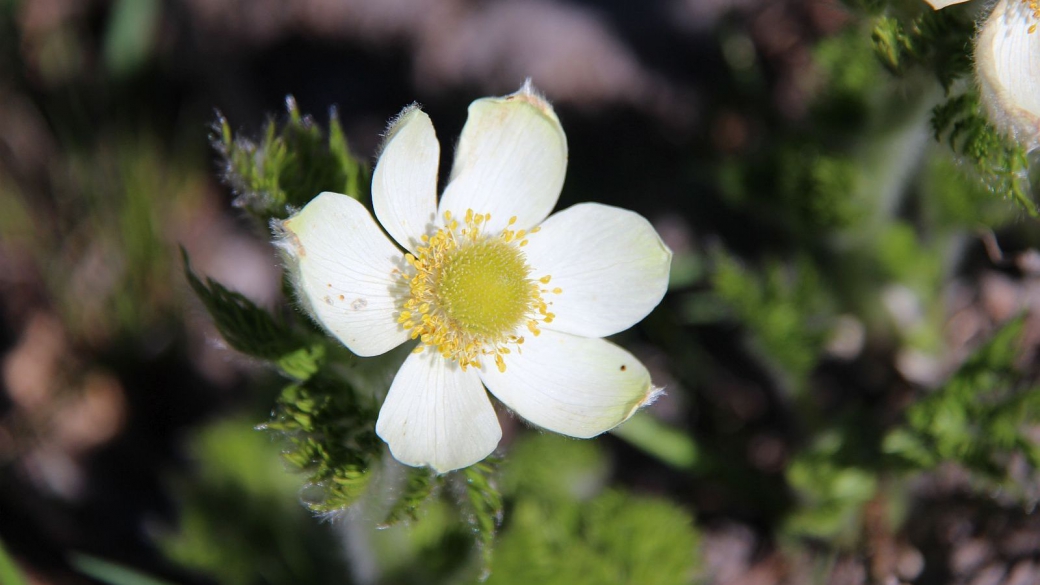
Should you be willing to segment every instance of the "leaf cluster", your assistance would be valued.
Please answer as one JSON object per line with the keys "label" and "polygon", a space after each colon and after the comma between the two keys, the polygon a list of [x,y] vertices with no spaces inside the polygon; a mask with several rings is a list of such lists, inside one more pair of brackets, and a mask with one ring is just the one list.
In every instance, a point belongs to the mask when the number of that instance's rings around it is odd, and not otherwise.
{"label": "leaf cluster", "polygon": [[967,6],[953,6],[937,11],[925,9],[912,18],[893,15],[882,16],[876,19],[872,35],[876,55],[889,70],[902,76],[914,67],[933,71],[948,99],[933,109],[932,127],[936,140],[947,144],[954,153],[971,163],[979,179],[993,192],[1012,199],[1031,216],[1037,216],[1038,210],[1028,194],[1028,162],[1024,149],[1000,134],[987,118],[972,82],[965,85],[969,88],[956,92],[957,80],[972,78],[972,50],[976,28],[974,15]]}
{"label": "leaf cluster", "polygon": [[884,452],[893,457],[897,465],[915,469],[930,469],[944,462],[955,462],[976,473],[994,480],[1006,480],[1009,457],[1014,452],[1022,453],[1033,469],[1040,469],[1040,447],[1027,435],[1029,425],[1040,421],[1040,388],[1023,377],[1014,364],[1019,354],[1024,318],[1019,317],[1006,324],[986,343],[977,350],[939,390],[914,403],[907,409],[905,423],[889,432],[883,443]]}
{"label": "leaf cluster", "polygon": [[792,378],[796,389],[802,388],[810,371],[816,363],[826,338],[829,321],[829,300],[821,284],[817,270],[811,262],[804,260],[793,266],[789,267],[777,261],[769,262],[762,274],[758,274],[740,263],[736,258],[720,251],[715,255],[712,282],[714,292],[742,324],[750,329],[766,356],[775,360]]}
{"label": "leaf cluster", "polygon": [[1012,199],[1024,210],[1035,218],[1040,212],[1028,193],[1029,186],[1027,178],[1029,165],[1025,149],[1002,136],[985,116],[977,93],[970,91],[951,98],[933,108],[932,127],[936,141],[945,141],[952,150],[972,163],[980,178],[993,192]]}
{"label": "leaf cluster", "polygon": [[323,363],[326,349],[324,342],[307,333],[299,331],[282,322],[241,294],[229,290],[218,282],[208,277],[203,281],[193,272],[187,253],[182,249],[185,277],[198,298],[202,301],[224,340],[233,348],[245,354],[274,364],[282,373],[295,380],[306,380],[315,374]]}
{"label": "leaf cluster", "polygon": [[556,436],[535,435],[526,437],[516,445],[503,471],[503,486],[508,513],[493,561],[489,584],[501,585],[535,583],[566,585],[639,583],[650,585],[689,583],[699,563],[696,552],[699,540],[688,513],[666,500],[634,496],[621,491],[602,490],[606,462],[595,445]]}
{"label": "leaf cluster", "polygon": [[335,109],[330,110],[328,136],[310,116],[302,115],[292,96],[286,98],[287,119],[280,124],[273,119],[268,120],[259,142],[234,136],[228,121],[220,114],[214,125],[215,136],[212,142],[222,160],[225,180],[236,194],[235,204],[261,220],[264,225],[272,218],[285,219],[293,209],[301,207],[322,191],[341,192],[357,199],[367,198],[368,169],[351,154]]}
{"label": "leaf cluster", "polygon": [[971,48],[976,25],[962,6],[936,11],[927,8],[922,1],[920,12],[911,18],[892,15],[882,16],[876,19],[871,35],[875,53],[883,65],[895,74],[902,75],[912,68],[919,67],[933,71],[944,89],[949,92],[956,80],[971,74]]}

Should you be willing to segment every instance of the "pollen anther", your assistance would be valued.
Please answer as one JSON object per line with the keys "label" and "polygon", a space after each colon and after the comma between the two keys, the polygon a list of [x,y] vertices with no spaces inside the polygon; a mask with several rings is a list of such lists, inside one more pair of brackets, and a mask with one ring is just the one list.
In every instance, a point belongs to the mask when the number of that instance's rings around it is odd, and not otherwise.
{"label": "pollen anther", "polygon": [[526,257],[520,248],[528,243],[527,237],[537,232],[538,228],[514,231],[508,228],[516,223],[517,217],[511,217],[506,227],[497,234],[485,233],[491,214],[478,214],[469,208],[461,225],[448,210],[443,213],[444,226],[431,235],[423,236],[416,255],[405,255],[412,273],[401,275],[410,292],[401,307],[397,322],[420,342],[415,351],[420,352],[427,348],[436,351],[446,359],[456,361],[464,371],[470,366],[481,367],[484,356],[491,356],[499,371],[506,371],[503,355],[511,354],[511,345],[519,351],[525,339],[517,333],[525,327],[534,335],[540,335],[539,323],[551,323],[555,316],[547,310],[542,294],[550,291],[540,287],[550,281],[550,275],[532,279]]}

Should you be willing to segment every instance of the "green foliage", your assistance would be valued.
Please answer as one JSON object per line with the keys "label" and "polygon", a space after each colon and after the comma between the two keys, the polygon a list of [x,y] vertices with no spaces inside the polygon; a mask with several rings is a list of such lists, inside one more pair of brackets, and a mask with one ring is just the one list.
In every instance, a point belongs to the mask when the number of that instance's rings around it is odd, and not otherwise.
{"label": "green foliage", "polygon": [[356,502],[364,492],[371,478],[371,465],[382,453],[382,444],[375,432],[376,409],[358,400],[355,390],[340,379],[330,379],[319,376],[305,383],[289,385],[281,394],[273,419],[265,428],[282,433],[290,446],[282,455],[293,467],[307,474],[311,490],[305,496],[306,504],[315,512],[331,512],[344,509]]}
{"label": "green foliage", "polygon": [[698,540],[689,516],[671,504],[661,500],[631,496],[618,492],[607,492],[568,511],[558,509],[555,504],[528,499],[520,499],[510,516],[510,526],[501,539],[488,583],[494,585],[537,583],[548,585],[601,585],[635,583],[650,585],[684,584],[691,582],[696,566]]}
{"label": "green foliage", "polygon": [[862,217],[864,210],[861,202],[853,195],[859,174],[855,161],[846,156],[827,153],[820,145],[805,141],[786,145],[753,164],[731,162],[720,167],[720,181],[727,197],[734,204],[753,203],[770,214],[769,222],[782,222],[795,239],[809,239],[819,232],[827,232],[848,227]]}
{"label": "green foliage", "polygon": [[601,487],[605,480],[608,469],[600,450],[593,442],[573,439],[553,434],[529,434],[513,445],[502,475],[502,489],[509,494],[522,494],[550,501],[564,501],[572,499],[586,499]]}
{"label": "green foliage", "polygon": [[319,193],[326,190],[344,193],[358,199],[366,198],[368,189],[367,170],[350,152],[335,110],[330,110],[328,137],[312,118],[301,114],[292,96],[286,98],[287,118],[281,125],[269,119],[259,143],[234,136],[227,120],[220,115],[214,126],[217,136],[212,142],[223,160],[225,178],[237,195],[235,203],[266,223],[271,218],[285,219],[293,208],[302,207]]}
{"label": "green foliage", "polygon": [[875,496],[878,485],[876,471],[863,465],[868,456],[850,433],[857,425],[845,424],[840,427],[819,433],[812,445],[797,454],[787,468],[786,475],[788,482],[798,495],[801,504],[786,519],[784,529],[787,534],[830,541],[841,546],[849,546],[855,543],[860,531],[863,505]]}
{"label": "green foliage", "polygon": [[[820,68],[824,82],[812,105],[813,119],[835,130],[864,129],[871,117],[878,95],[877,89],[884,86],[879,81],[884,71],[868,49],[868,42],[860,27],[852,27],[843,33],[829,38],[822,39],[814,49],[814,59],[816,66]],[[836,161],[847,163],[854,169],[851,161],[838,157]],[[833,142],[827,140],[828,136],[822,136],[821,141]],[[839,191],[847,196],[850,190]]]}
{"label": "green foliage", "polygon": [[209,278],[204,282],[193,272],[186,252],[182,250],[185,275],[190,285],[198,297],[205,305],[220,333],[230,346],[245,354],[271,362],[289,377],[299,380],[307,380],[317,372],[324,360],[326,348],[322,342],[310,339],[308,335],[296,332],[274,318],[271,314],[240,294],[229,290],[219,283]]}
{"label": "green foliage", "polygon": [[406,480],[400,496],[393,504],[382,524],[383,527],[388,527],[406,519],[414,521],[418,519],[418,513],[419,509],[432,493],[439,482],[430,470],[426,468],[409,468],[407,471]]}
{"label": "green foliage", "polygon": [[103,58],[107,69],[118,77],[134,73],[150,58],[157,37],[155,33],[160,23],[162,5],[159,0],[119,0],[113,3],[104,42]]}
{"label": "green foliage", "polygon": [[0,543],[0,582],[10,585],[26,585],[27,582],[17,564],[14,560],[8,553],[1,540]]}
{"label": "green foliage", "polygon": [[[914,66],[934,71],[948,97],[952,93],[956,80],[972,76],[972,50],[976,27],[973,16],[966,6],[952,6],[937,12],[923,7],[921,13],[909,20],[888,16],[877,18],[872,35],[876,53],[883,64],[896,74],[903,75]],[[1024,149],[1004,138],[991,124],[982,110],[978,96],[974,89],[968,89],[949,98],[933,110],[932,126],[937,141],[945,141],[955,153],[969,161],[984,184],[1000,196],[1011,198],[1030,215],[1037,216],[1038,210],[1028,194],[1029,187],[1027,178],[1028,162]]]}
{"label": "green foliage", "polygon": [[705,459],[698,446],[687,432],[665,425],[646,412],[639,412],[623,424],[610,431],[613,435],[622,438],[632,445],[678,469],[694,470],[705,465]]}
{"label": "green foliage", "polygon": [[906,423],[889,432],[883,443],[884,451],[895,458],[898,464],[910,468],[929,469],[945,461],[954,461],[985,477],[1000,480],[1006,477],[1007,458],[1011,452],[1022,452],[1034,469],[1040,468],[1040,449],[1027,435],[1026,425],[1037,421],[1040,416],[1040,388],[1023,379],[1015,364],[1025,319],[1021,317],[1006,324],[968,359],[942,388],[911,405],[906,412]]}
{"label": "green foliage", "polygon": [[998,198],[993,197],[993,193],[965,172],[964,165],[957,165],[952,156],[940,156],[930,157],[923,187],[923,200],[925,204],[926,221],[943,229],[952,230],[977,229],[980,225],[992,228],[1000,227],[1013,219],[1015,208]]}
{"label": "green foliage", "polygon": [[775,261],[766,266],[764,276],[757,275],[724,252],[715,255],[715,268],[712,279],[714,291],[731,309],[740,322],[750,329],[764,354],[783,368],[791,377],[795,389],[802,389],[809,372],[816,362],[825,342],[830,321],[829,301],[815,268],[810,262],[803,260],[791,267]]}
{"label": "green foliage", "polygon": [[497,462],[492,457],[462,470],[464,480],[471,525],[477,538],[477,543],[482,555],[485,568],[490,566],[494,542],[498,527],[502,520],[503,510],[502,496],[492,478]]}
{"label": "green foliage", "polygon": [[181,512],[176,532],[167,535],[161,542],[164,551],[169,557],[185,566],[212,576],[218,582],[230,585],[314,583],[341,583],[346,569],[337,561],[338,549],[322,525],[315,523],[311,515],[298,505],[299,477],[285,472],[284,466],[268,435],[256,432],[246,420],[230,419],[204,429],[191,441],[190,450],[198,471],[190,482],[183,478],[175,483],[175,492],[180,500]]}
{"label": "green foliage", "polygon": [[155,578],[120,564],[83,554],[73,554],[69,562],[81,572],[108,585],[173,585],[169,582]]}
{"label": "green foliage", "polygon": [[877,251],[880,265],[887,278],[897,281],[916,290],[930,294],[936,291],[938,282],[942,274],[942,258],[937,252],[922,245],[915,230],[910,224],[896,221],[888,225],[878,240]]}
{"label": "green foliage", "polygon": [[972,163],[984,184],[997,194],[1013,199],[1023,210],[1035,217],[1040,213],[1028,194],[1028,161],[1025,149],[1005,139],[991,124],[982,110],[978,95],[972,91],[946,100],[933,110],[932,126],[937,140],[945,140],[952,150]]}
{"label": "green foliage", "polygon": [[819,229],[829,230],[850,226],[862,212],[852,195],[858,176],[858,171],[854,161],[846,157],[826,154],[812,149],[798,148],[782,152],[778,161],[778,173],[776,187],[786,203],[785,207],[795,210],[800,220],[799,231]]}
{"label": "green foliage", "polygon": [[877,19],[871,36],[877,58],[892,72],[900,75],[904,74],[911,68],[917,66],[933,71],[944,88],[949,91],[956,80],[971,73],[971,48],[975,30],[974,22],[961,6],[934,12],[922,3],[916,16],[908,20],[892,16],[883,16]]}
{"label": "green foliage", "polygon": [[619,491],[602,491],[606,476],[606,462],[595,443],[546,434],[530,434],[515,444],[504,466],[502,484],[509,512],[497,546],[488,583],[496,585],[537,583],[551,585],[634,583],[653,585],[689,583],[698,565],[698,538],[687,512],[664,500],[632,496]]}

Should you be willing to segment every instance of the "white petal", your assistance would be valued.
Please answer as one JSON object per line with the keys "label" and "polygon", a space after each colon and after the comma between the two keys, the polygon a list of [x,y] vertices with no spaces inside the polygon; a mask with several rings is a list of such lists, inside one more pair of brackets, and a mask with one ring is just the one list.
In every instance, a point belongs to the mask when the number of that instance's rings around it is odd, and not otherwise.
{"label": "white petal", "polygon": [[502,98],[486,98],[473,102],[469,108],[469,115],[460,138],[450,181],[441,200],[439,212],[449,211],[461,218],[469,208],[478,214],[489,213],[493,216],[486,229],[493,233],[505,227],[512,216],[518,217],[516,229],[533,227],[549,214],[557,202],[564,180],[567,161],[567,146],[565,134],[551,106],[527,84],[516,93]]}
{"label": "white petal", "polygon": [[501,437],[501,430],[495,412],[475,370],[462,371],[455,362],[449,362],[433,350],[409,355],[395,377],[378,417],[376,432],[389,446],[392,454],[400,462],[414,466],[427,465],[442,473],[474,464],[488,456],[496,447]]}
{"label": "white petal", "polygon": [[642,405],[657,396],[646,368],[627,351],[603,339],[585,338],[543,329],[539,336],[527,336],[519,351],[515,350],[503,357],[507,368],[501,373],[492,361],[484,365],[480,375],[488,389],[501,401],[518,414],[532,423],[549,430],[576,437],[588,438],[609,430],[627,419]]}
{"label": "white petal", "polygon": [[1019,0],[1002,0],[996,6],[982,27],[976,42],[975,62],[983,102],[994,124],[1017,141],[1030,148],[1040,145],[1040,30],[1029,33],[1030,27],[1038,23],[1026,3]]}
{"label": "white petal", "polygon": [[421,237],[435,221],[437,177],[439,161],[439,145],[430,118],[414,104],[403,110],[390,126],[372,178],[372,192],[374,212],[380,223],[399,244],[414,253]]}
{"label": "white petal", "polygon": [[395,296],[407,294],[398,275],[403,262],[402,254],[381,231],[363,205],[345,195],[324,191],[298,213],[280,224],[283,238],[280,243],[288,256],[301,301],[315,319],[357,355],[370,356],[382,354],[407,340],[409,334],[398,324],[395,316],[399,309]]}
{"label": "white petal", "polygon": [[639,214],[615,207],[592,203],[575,205],[548,218],[541,226],[540,231],[528,237],[529,244],[524,248],[535,279],[550,275],[551,281],[542,288],[561,290],[560,294],[542,293],[556,319],[543,327],[589,337],[603,337],[627,329],[645,317],[662,299],[667,287],[671,253],[649,222]]}
{"label": "white petal", "polygon": [[948,6],[965,2],[969,0],[924,0],[935,10],[939,10]]}

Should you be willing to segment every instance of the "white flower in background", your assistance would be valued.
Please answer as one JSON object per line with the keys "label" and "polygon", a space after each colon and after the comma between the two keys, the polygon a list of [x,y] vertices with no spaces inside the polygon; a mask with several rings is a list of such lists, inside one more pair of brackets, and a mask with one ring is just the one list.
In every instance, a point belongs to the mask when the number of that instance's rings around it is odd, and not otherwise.
{"label": "white flower in background", "polygon": [[982,26],[976,41],[975,54],[976,71],[983,103],[991,120],[997,128],[1030,150],[1040,146],[1040,33],[1036,30],[1040,17],[1040,0],[1000,0]]}
{"label": "white flower in background", "polygon": [[415,106],[407,108],[391,123],[372,180],[373,209],[389,240],[362,204],[344,195],[324,192],[282,224],[283,242],[302,303],[320,323],[358,356],[376,356],[410,340],[419,341],[396,375],[379,414],[376,431],[400,462],[444,472],[477,463],[495,450],[502,432],[485,387],[508,407],[539,427],[577,437],[594,437],[620,424],[657,394],[646,368],[629,352],[600,338],[625,330],[644,318],[663,299],[672,255],[648,221],[634,212],[595,203],[578,204],[547,218],[559,198],[567,163],[567,139],[553,110],[527,83],[515,95],[474,101],[460,138],[450,181],[437,204],[439,144],[429,117]]}

